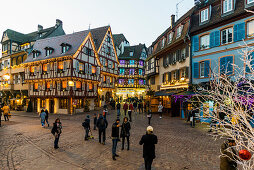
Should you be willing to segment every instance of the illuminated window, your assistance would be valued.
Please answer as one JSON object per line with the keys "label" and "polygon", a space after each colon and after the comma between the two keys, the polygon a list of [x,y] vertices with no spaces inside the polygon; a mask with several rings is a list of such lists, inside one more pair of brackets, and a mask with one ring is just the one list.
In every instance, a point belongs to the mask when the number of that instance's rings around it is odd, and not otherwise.
{"label": "illuminated window", "polygon": [[120,60],[120,65],[125,65],[125,60]]}
{"label": "illuminated window", "polygon": [[66,89],[67,87],[67,81],[62,81],[62,89]]}
{"label": "illuminated window", "polygon": [[113,83],[113,79],[114,78],[110,77],[110,83]]}
{"label": "illuminated window", "polygon": [[119,71],[120,75],[124,75],[125,73],[125,69],[124,68],[120,68]]}
{"label": "illuminated window", "polygon": [[135,65],[135,60],[130,60],[130,65]]}
{"label": "illuminated window", "polygon": [[83,63],[79,63],[79,70],[82,71],[83,71],[84,65]]}
{"label": "illuminated window", "polygon": [[77,89],[81,89],[81,82],[79,81],[76,82],[76,87]]}
{"label": "illuminated window", "polygon": [[130,54],[130,56],[133,56],[133,53],[135,52],[131,51]]}
{"label": "illuminated window", "polygon": [[93,84],[91,83],[89,83],[89,91],[93,91]]}
{"label": "illuminated window", "polygon": [[34,90],[38,90],[38,83],[34,83]]}
{"label": "illuminated window", "polygon": [[129,75],[135,75],[135,69],[129,69]]}
{"label": "illuminated window", "polygon": [[58,62],[58,68],[59,70],[63,70],[63,62]]}
{"label": "illuminated window", "polygon": [[106,76],[104,76],[103,81],[106,82]]}
{"label": "illuminated window", "polygon": [[46,89],[50,89],[51,83],[52,82],[46,82]]}
{"label": "illuminated window", "polygon": [[46,106],[46,101],[47,100],[43,99],[41,101],[41,108],[45,108]]}
{"label": "illuminated window", "polygon": [[92,66],[92,74],[95,74],[96,72],[96,67],[94,66]]}
{"label": "illuminated window", "polygon": [[68,99],[61,99],[60,97],[59,104],[59,108],[62,109],[67,109],[68,105]]}
{"label": "illuminated window", "polygon": [[43,64],[43,72],[47,72],[47,64]]}
{"label": "illuminated window", "polygon": [[35,67],[33,66],[30,67],[30,72],[33,73],[34,73]]}

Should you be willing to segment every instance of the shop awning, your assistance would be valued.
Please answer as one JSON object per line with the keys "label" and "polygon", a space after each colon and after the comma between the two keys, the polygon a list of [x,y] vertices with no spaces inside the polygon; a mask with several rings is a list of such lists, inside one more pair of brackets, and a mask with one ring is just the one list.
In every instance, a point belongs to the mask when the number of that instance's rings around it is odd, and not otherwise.
{"label": "shop awning", "polygon": [[178,90],[174,89],[176,90],[164,90],[156,92],[155,91],[155,96],[170,96],[181,92],[183,90]]}
{"label": "shop awning", "polygon": [[184,91],[180,92],[174,95],[188,96],[192,95],[196,95],[197,93],[190,91]]}

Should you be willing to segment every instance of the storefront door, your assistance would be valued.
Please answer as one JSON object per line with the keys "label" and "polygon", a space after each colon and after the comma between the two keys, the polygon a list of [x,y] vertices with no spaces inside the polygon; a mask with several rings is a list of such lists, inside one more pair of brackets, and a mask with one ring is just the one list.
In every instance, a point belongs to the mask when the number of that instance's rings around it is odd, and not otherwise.
{"label": "storefront door", "polygon": [[54,100],[52,99],[50,99],[49,104],[49,111],[50,113],[54,113]]}

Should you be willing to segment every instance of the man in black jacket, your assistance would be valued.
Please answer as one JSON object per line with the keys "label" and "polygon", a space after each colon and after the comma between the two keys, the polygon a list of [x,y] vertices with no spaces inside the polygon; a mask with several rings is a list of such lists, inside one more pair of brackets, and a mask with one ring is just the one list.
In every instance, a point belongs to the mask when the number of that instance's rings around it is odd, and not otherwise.
{"label": "man in black jacket", "polygon": [[119,126],[120,120],[121,119],[116,119],[116,121],[117,122],[113,123],[112,128],[112,156],[113,160],[116,160],[115,156],[116,157],[120,156],[116,154],[117,143],[119,139],[119,130],[120,124]]}
{"label": "man in black jacket", "polygon": [[89,136],[90,124],[90,117],[88,114],[87,117],[83,123],[82,124],[83,128],[84,126],[85,132],[85,140],[88,140]]}
{"label": "man in black jacket", "polygon": [[151,166],[154,158],[155,158],[155,144],[157,144],[158,140],[157,141],[157,136],[153,134],[153,129],[150,125],[149,127],[148,125],[146,135],[143,135],[139,143],[141,145],[143,145],[143,156],[145,163],[145,169],[147,170],[151,170]]}
{"label": "man in black jacket", "polygon": [[101,113],[100,116],[98,120],[97,121],[97,126],[99,130],[99,143],[101,143],[101,136],[103,133],[103,143],[101,144],[105,145],[106,135],[106,129],[108,125],[108,123],[106,119],[106,118],[103,117]]}

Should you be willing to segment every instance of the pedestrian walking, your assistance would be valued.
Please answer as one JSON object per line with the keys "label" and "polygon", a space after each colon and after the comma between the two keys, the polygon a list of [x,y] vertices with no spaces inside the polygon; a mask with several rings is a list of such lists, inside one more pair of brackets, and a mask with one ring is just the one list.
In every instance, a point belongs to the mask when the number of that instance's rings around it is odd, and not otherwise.
{"label": "pedestrian walking", "polygon": [[48,125],[49,128],[49,121],[48,123],[49,113],[47,109],[45,109],[46,117],[45,115],[45,120]]}
{"label": "pedestrian walking", "polygon": [[51,131],[51,132],[54,136],[55,137],[54,144],[54,148],[57,149],[59,148],[58,144],[60,136],[62,132],[62,123],[61,123],[59,118],[58,117],[55,121],[55,123],[53,123],[53,127]]}
{"label": "pedestrian walking", "polygon": [[141,112],[141,110],[143,114],[143,108],[142,110],[143,106],[141,100],[138,104],[139,115]]}
{"label": "pedestrian walking", "polygon": [[106,135],[106,129],[108,125],[108,123],[106,119],[107,118],[104,118],[101,114],[97,122],[97,126],[99,130],[99,143],[101,143],[101,135],[103,135],[103,140],[102,144],[105,145]]}
{"label": "pedestrian walking", "polygon": [[85,138],[83,139],[88,140],[89,138],[90,124],[90,117],[88,114],[85,120],[82,124],[83,128],[84,126],[85,132]]}
{"label": "pedestrian walking", "polygon": [[148,121],[148,125],[152,124],[151,123],[152,114],[150,108],[147,115]]}
{"label": "pedestrian walking", "polygon": [[126,101],[123,107],[125,115],[125,117],[128,109],[128,105]]}
{"label": "pedestrian walking", "polygon": [[133,104],[134,112],[135,113],[137,113],[137,101],[135,100]]}
{"label": "pedestrian walking", "polygon": [[145,135],[143,135],[139,143],[141,145],[143,145],[143,156],[145,164],[145,169],[147,170],[151,170],[151,167],[153,160],[156,156],[155,155],[155,144],[157,144],[158,140],[157,141],[157,136],[153,134],[153,128],[152,126],[148,126],[147,129],[147,131]]}
{"label": "pedestrian walking", "polygon": [[132,121],[132,112],[134,108],[133,107],[132,103],[130,103],[129,106],[128,114],[130,121],[131,123]]}
{"label": "pedestrian walking", "polygon": [[108,113],[108,109],[106,108],[104,108],[103,112],[103,116],[106,120],[106,117]]}
{"label": "pedestrian walking", "polygon": [[42,109],[40,114],[41,122],[42,127],[45,127],[45,120],[46,114],[44,110]]}
{"label": "pedestrian walking", "polygon": [[163,107],[161,102],[160,102],[158,108],[158,112],[161,120],[162,117]]}
{"label": "pedestrian walking", "polygon": [[120,124],[119,126],[120,120],[121,119],[116,119],[115,123],[113,123],[112,128],[112,136],[111,134],[112,140],[112,159],[115,160],[116,160],[115,156],[116,157],[120,156],[116,154],[117,144],[117,143],[119,140],[119,130]]}
{"label": "pedestrian walking", "polygon": [[118,102],[116,108],[117,106],[117,115],[119,118],[120,114],[121,104]]}
{"label": "pedestrian walking", "polygon": [[236,144],[234,140],[232,139],[227,139],[221,146],[221,151],[222,155],[220,157],[220,170],[237,170],[237,165],[236,161],[237,159],[236,154],[237,156],[235,149],[233,148]]}
{"label": "pedestrian walking", "polygon": [[97,116],[95,112],[93,117],[94,119],[94,130],[96,130],[97,118]]}
{"label": "pedestrian walking", "polygon": [[196,113],[199,113],[199,111],[197,108],[190,111],[190,124],[193,129],[195,126],[195,119]]}
{"label": "pedestrian walking", "polygon": [[122,150],[124,150],[125,138],[127,139],[127,150],[129,150],[130,145],[129,141],[130,133],[131,126],[129,122],[128,123],[128,118],[126,117],[125,116],[123,122],[121,126],[121,131],[120,136],[122,139]]}
{"label": "pedestrian walking", "polygon": [[9,107],[6,103],[3,108],[2,108],[4,116],[5,121],[9,121],[10,108]]}

